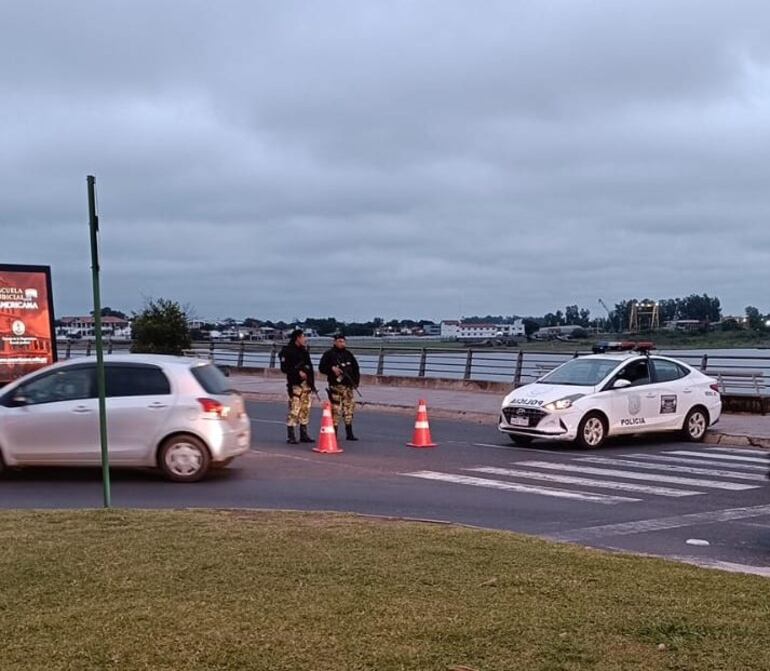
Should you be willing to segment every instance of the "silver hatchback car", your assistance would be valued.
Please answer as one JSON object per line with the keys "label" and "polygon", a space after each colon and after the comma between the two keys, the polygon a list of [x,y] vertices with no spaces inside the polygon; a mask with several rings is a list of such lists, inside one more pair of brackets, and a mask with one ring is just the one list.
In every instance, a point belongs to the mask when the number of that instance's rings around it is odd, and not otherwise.
{"label": "silver hatchback car", "polygon": [[[229,380],[217,367],[206,361],[177,357],[138,354],[105,356],[109,458],[112,466],[159,467],[169,479],[180,482],[198,481],[212,468],[223,467],[249,450],[251,428],[242,396],[230,388]],[[55,364],[28,375],[0,389],[0,466],[88,466],[101,464],[95,360],[76,359]]]}

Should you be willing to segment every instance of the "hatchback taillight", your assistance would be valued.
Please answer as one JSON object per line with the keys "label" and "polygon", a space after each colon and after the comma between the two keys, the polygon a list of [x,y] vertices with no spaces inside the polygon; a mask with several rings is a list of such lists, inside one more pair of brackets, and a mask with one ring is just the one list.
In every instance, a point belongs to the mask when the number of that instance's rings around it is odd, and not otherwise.
{"label": "hatchback taillight", "polygon": [[720,393],[719,383],[714,383],[710,385],[710,388],[714,391],[718,393]]}
{"label": "hatchback taillight", "polygon": [[217,400],[206,398],[197,399],[203,410],[204,416],[214,419],[226,419],[230,412],[230,407],[224,405]]}

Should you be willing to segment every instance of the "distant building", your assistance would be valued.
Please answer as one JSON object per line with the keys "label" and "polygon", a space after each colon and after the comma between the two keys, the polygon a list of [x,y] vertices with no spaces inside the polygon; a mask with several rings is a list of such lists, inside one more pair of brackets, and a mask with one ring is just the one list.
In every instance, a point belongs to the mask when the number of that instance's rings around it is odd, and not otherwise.
{"label": "distant building", "polygon": [[440,327],[440,334],[442,338],[454,340],[465,340],[495,338],[510,338],[520,336],[525,336],[525,328],[522,320],[518,319],[512,324],[470,323],[465,323],[461,321],[451,320],[442,321]]}
{"label": "distant building", "polygon": [[683,332],[692,332],[697,331],[704,327],[707,323],[700,320],[686,319],[680,319],[676,320],[672,320],[666,323],[664,328],[667,330]]}
{"label": "distant building", "polygon": [[554,326],[542,327],[534,333],[532,337],[539,340],[546,340],[558,338],[567,338],[572,337],[577,330],[583,332],[587,329],[579,325],[560,325],[558,326]]}
{"label": "distant building", "polygon": [[[94,317],[90,316],[68,316],[60,319],[61,326],[57,330],[57,335],[75,337],[95,337]],[[131,328],[128,320],[110,316],[105,316],[101,318],[102,326],[102,335],[118,338],[131,339]]]}

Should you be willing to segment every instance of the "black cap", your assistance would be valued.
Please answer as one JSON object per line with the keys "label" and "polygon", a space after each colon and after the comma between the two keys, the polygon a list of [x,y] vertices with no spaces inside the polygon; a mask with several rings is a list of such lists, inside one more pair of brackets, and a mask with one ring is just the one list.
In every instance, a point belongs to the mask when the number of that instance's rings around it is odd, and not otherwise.
{"label": "black cap", "polygon": [[343,333],[339,332],[335,334],[334,334],[333,338],[335,341],[338,340],[346,340],[346,337]]}

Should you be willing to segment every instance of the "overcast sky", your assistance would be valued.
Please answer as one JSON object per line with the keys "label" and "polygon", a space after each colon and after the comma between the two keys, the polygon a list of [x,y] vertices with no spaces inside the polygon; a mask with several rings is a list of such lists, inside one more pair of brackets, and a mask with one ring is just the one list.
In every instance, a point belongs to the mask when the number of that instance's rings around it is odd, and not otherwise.
{"label": "overcast sky", "polygon": [[86,313],[91,299],[85,175],[96,175],[101,223],[103,304],[129,311],[141,309],[145,297],[166,297],[192,306],[199,318],[254,317],[281,319],[330,315],[349,320],[378,316],[447,319],[477,313],[539,315],[575,302],[600,316],[597,299],[664,298],[704,292],[721,297],[725,313],[739,313],[750,303],[768,312],[770,260],[770,6],[767,2],[641,1],[384,1],[100,2],[19,0],[0,4],[0,262],[52,265],[57,315]]}

